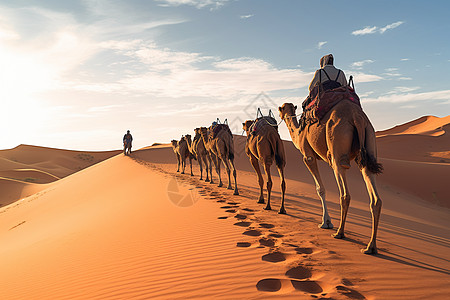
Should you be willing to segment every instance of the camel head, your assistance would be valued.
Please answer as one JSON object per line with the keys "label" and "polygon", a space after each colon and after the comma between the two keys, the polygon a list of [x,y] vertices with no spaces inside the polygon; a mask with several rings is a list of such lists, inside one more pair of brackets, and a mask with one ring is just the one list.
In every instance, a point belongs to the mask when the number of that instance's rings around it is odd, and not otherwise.
{"label": "camel head", "polygon": [[205,127],[200,127],[199,131],[200,131],[201,136],[206,138],[208,135],[208,129]]}
{"label": "camel head", "polygon": [[279,108],[279,115],[282,120],[284,120],[286,117],[295,116],[295,111],[296,113],[297,106],[293,106],[295,105],[291,103],[285,103],[280,107]]}
{"label": "camel head", "polygon": [[250,128],[255,121],[253,120],[246,120],[243,124],[242,122],[243,126],[243,130],[247,131],[246,132],[248,136],[249,134],[249,132]]}
{"label": "camel head", "polygon": [[190,134],[186,134],[185,137],[185,138],[187,141],[191,141],[191,135]]}
{"label": "camel head", "polygon": [[172,140],[171,143],[172,147],[177,147],[178,143],[178,141],[176,140]]}

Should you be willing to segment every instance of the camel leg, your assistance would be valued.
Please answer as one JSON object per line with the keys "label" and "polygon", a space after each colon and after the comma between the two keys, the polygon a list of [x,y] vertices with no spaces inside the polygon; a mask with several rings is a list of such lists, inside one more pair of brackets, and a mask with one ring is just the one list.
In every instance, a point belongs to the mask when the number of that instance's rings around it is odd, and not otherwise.
{"label": "camel leg", "polygon": [[221,179],[221,162],[219,156],[216,155],[216,171],[218,175],[219,179],[219,182],[218,187],[222,187],[223,185],[223,183]]}
{"label": "camel leg", "polygon": [[351,198],[348,192],[346,177],[345,175],[346,169],[337,162],[333,167],[336,179],[339,189],[340,193],[340,197],[341,215],[340,225],[336,233],[332,235],[335,238],[340,239],[345,237],[344,230],[347,215]]}
{"label": "camel leg", "polygon": [[285,198],[286,183],[285,182],[284,171],[283,167],[278,167],[278,171],[280,176],[281,184],[281,205],[280,209],[278,213],[281,214],[286,214],[286,211],[284,206]]}
{"label": "camel leg", "polygon": [[377,231],[380,218],[382,203],[377,191],[376,186],[375,174],[370,173],[365,167],[362,171],[364,181],[365,181],[367,189],[369,194],[370,200],[370,206],[372,217],[372,232],[370,241],[365,249],[361,249],[362,253],[367,254],[377,254],[377,250],[376,241]]}
{"label": "camel leg", "polygon": [[250,159],[251,164],[255,171],[257,175],[258,179],[258,183],[260,187],[260,193],[259,198],[257,203],[262,204],[264,204],[265,203],[263,193],[264,180],[262,176],[258,160],[257,159],[255,156],[251,155],[249,159]]}
{"label": "camel leg", "polygon": [[197,155],[197,159],[199,164],[200,172],[201,173],[200,180],[204,179],[203,178],[203,170],[202,161],[202,157],[199,155]]}
{"label": "camel leg", "polygon": [[213,164],[216,165],[215,156],[213,153],[210,153],[209,156],[209,163],[210,179],[210,184],[214,184],[213,179],[212,170],[212,166]]}
{"label": "camel leg", "polygon": [[181,160],[181,164],[182,170],[181,174],[185,174],[186,158],[187,157],[182,157]]}
{"label": "camel leg", "polygon": [[[204,164],[205,164],[206,177],[205,182],[209,182],[210,181],[209,176],[209,172],[208,174],[209,168],[208,163],[209,155],[207,154],[202,156]],[[209,165],[211,162],[212,161],[209,161]]]}
{"label": "camel leg", "polygon": [[227,174],[228,180],[228,184],[227,189],[233,189],[231,183],[231,174],[230,165],[227,158],[225,157],[220,158],[222,159],[223,163],[225,166]]}
{"label": "camel leg", "polygon": [[194,176],[192,168],[192,158],[193,157],[189,156],[190,168],[191,176]]}
{"label": "camel leg", "polygon": [[180,156],[181,155],[177,154],[177,172],[180,172]]}
{"label": "camel leg", "polygon": [[232,172],[234,180],[235,186],[233,195],[239,195],[239,193],[237,183],[237,172],[234,164],[234,160],[232,159],[230,159],[230,163],[232,170]]}
{"label": "camel leg", "polygon": [[327,208],[326,200],[325,195],[326,197],[325,189],[322,182],[317,165],[317,161],[312,151],[307,152],[303,159],[305,164],[313,177],[316,186],[316,190],[319,197],[321,201],[323,210],[322,223],[317,227],[325,229],[332,229],[333,227],[330,216],[329,216]]}
{"label": "camel leg", "polygon": [[272,182],[270,170],[270,164],[268,163],[264,163],[264,168],[267,178],[267,187],[266,185],[268,195],[267,197],[268,199],[266,207],[263,209],[267,210],[271,210],[271,207],[270,202],[271,196]]}

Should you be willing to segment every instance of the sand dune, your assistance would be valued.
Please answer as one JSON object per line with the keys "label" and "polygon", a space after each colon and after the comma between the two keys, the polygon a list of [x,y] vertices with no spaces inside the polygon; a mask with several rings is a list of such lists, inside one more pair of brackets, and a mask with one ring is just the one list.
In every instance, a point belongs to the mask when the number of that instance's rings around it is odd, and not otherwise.
{"label": "sand dune", "polygon": [[0,184],[1,188],[0,201],[0,207],[9,204],[22,198],[33,194],[48,187],[46,184],[53,182],[83,169],[120,153],[119,151],[88,152],[57,149],[26,145],[21,145],[12,149],[4,150],[0,150]]}
{"label": "sand dune", "polygon": [[[371,224],[367,192],[355,164],[347,174],[352,200],[347,223],[347,239],[335,240],[330,235],[335,231],[316,228],[321,219],[321,208],[312,179],[304,166],[299,153],[290,141],[284,141],[288,164],[286,168],[287,182],[286,215],[276,214],[280,204],[279,178],[274,176],[273,211],[265,211],[256,203],[258,192],[256,177],[244,152],[245,137],[235,135],[236,163],[241,196],[233,196],[231,191],[200,181],[198,164],[194,165],[194,177],[176,173],[176,160],[170,145],[160,145],[139,150],[128,157],[117,155],[49,184],[35,184],[4,179],[0,189],[19,184],[22,189],[47,186],[0,210],[0,279],[4,284],[0,290],[0,299],[284,299],[445,299],[450,293],[448,282],[450,271],[449,188],[443,180],[450,169],[450,164],[420,160],[426,148],[402,158],[398,143],[387,143],[393,136],[406,139],[419,137],[441,138],[447,135],[421,134],[433,131],[436,118],[432,126],[426,121],[413,123],[380,137],[380,159],[386,172],[378,176],[378,187],[383,200],[383,208],[378,241],[380,254],[376,256],[361,255],[359,251],[369,240]],[[327,192],[330,214],[336,227],[339,222],[339,196],[332,172],[324,162],[319,166]],[[35,165],[48,160],[32,161],[21,157],[20,163]],[[416,133],[401,134],[414,126]]]}
{"label": "sand dune", "polygon": [[99,152],[85,151],[78,151],[58,149],[27,145],[20,145],[12,149],[4,150],[0,150],[0,171],[19,169],[34,169],[48,173],[59,178],[67,176],[94,164],[120,153],[120,151],[103,151]]}

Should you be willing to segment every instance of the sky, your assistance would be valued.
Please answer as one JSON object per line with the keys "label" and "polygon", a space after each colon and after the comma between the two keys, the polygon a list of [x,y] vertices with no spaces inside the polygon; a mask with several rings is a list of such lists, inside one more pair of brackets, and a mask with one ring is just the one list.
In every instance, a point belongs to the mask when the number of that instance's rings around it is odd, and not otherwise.
{"label": "sky", "polygon": [[[195,127],[208,126],[216,119],[227,119],[233,132],[242,135],[242,121],[255,118],[258,106],[266,114],[271,110],[279,121],[278,107],[287,101],[299,106],[307,95],[310,82],[322,56],[332,52],[336,66],[354,77],[355,88],[362,101],[362,106],[376,130],[384,130],[426,115],[442,117],[450,115],[450,37],[449,1],[381,0],[376,1],[314,0],[85,0],[78,1],[42,0],[0,1],[0,124],[4,134],[0,142],[0,149],[7,149],[24,144],[66,149],[98,151],[120,149],[125,131],[130,130],[134,138],[133,149],[157,143],[166,143],[192,132]],[[280,133],[283,139],[290,140],[286,125],[280,124]]]}

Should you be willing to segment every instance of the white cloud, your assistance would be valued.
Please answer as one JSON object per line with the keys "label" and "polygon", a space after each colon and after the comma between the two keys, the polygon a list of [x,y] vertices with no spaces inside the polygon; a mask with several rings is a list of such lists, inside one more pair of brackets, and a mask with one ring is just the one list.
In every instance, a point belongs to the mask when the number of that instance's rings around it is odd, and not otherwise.
{"label": "white cloud", "polygon": [[411,59],[409,58],[402,58],[401,61],[409,61]]}
{"label": "white cloud", "polygon": [[419,87],[410,87],[398,86],[400,87],[396,87],[391,91],[387,93],[390,94],[407,93],[415,91],[421,88]]}
{"label": "white cloud", "polygon": [[366,103],[378,103],[382,102],[397,103],[403,103],[419,101],[450,101],[450,90],[441,90],[443,91],[438,91],[419,93],[396,93],[384,95],[376,98],[365,98],[364,101]]}
{"label": "white cloud", "polygon": [[162,2],[161,6],[175,6],[186,5],[193,6],[199,9],[207,7],[211,7],[211,9],[216,9],[226,4],[230,0],[157,0],[158,2]]}
{"label": "white cloud", "polygon": [[368,26],[362,29],[356,30],[352,32],[352,35],[361,35],[372,34],[376,32],[377,31],[377,27],[375,26],[372,27]]}
{"label": "white cloud", "polygon": [[317,45],[317,48],[319,49],[323,49],[322,48],[326,43],[327,45],[327,41],[321,41],[323,42],[319,42]]}
{"label": "white cloud", "polygon": [[358,61],[351,64],[351,67],[358,69],[362,69],[364,65],[369,64],[374,62],[374,60],[367,59],[367,60]]}
{"label": "white cloud", "polygon": [[376,26],[367,26],[362,29],[356,30],[352,32],[352,35],[364,35],[378,33],[382,34],[386,32],[388,30],[396,28],[405,22],[401,21],[398,21],[380,28],[379,28]]}
{"label": "white cloud", "polygon": [[242,15],[241,14],[240,19],[246,19],[250,18],[254,16],[253,14],[250,14],[246,15]]}
{"label": "white cloud", "polygon": [[403,24],[405,22],[401,21],[399,21],[394,23],[393,23],[379,29],[380,33],[382,34],[386,31],[392,29],[393,29]]}

